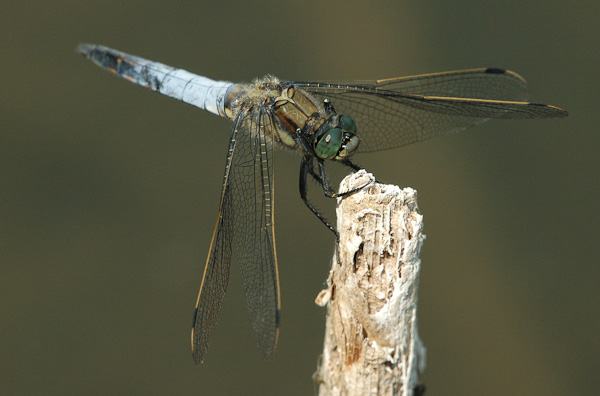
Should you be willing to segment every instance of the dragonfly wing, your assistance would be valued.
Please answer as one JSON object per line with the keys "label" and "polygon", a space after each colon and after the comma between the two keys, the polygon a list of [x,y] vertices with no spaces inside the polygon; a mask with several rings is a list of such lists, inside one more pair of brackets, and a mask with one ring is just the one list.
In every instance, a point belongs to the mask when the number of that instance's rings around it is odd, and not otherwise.
{"label": "dragonfly wing", "polygon": [[232,247],[240,266],[247,304],[258,345],[264,356],[268,358],[274,353],[279,325],[280,299],[273,222],[273,191],[272,142],[259,125],[268,118],[265,113],[257,112],[245,114],[242,110],[235,119],[227,158],[219,216],[216,224],[197,302],[192,331],[192,349],[196,363],[202,363],[216,324],[227,286]]}
{"label": "dragonfly wing", "polygon": [[527,101],[527,83],[520,75],[508,70],[493,68],[474,69],[436,73],[378,80],[373,83],[373,87],[398,92],[431,96],[458,97],[466,98],[500,100],[521,101]]}
{"label": "dragonfly wing", "polygon": [[231,181],[232,177],[233,159],[236,152],[237,138],[242,120],[241,113],[234,121],[227,155],[218,216],[213,233],[194,313],[191,334],[192,352],[195,363],[199,364],[203,362],[218,319],[228,284],[234,233],[233,192]]}
{"label": "dragonfly wing", "polygon": [[280,312],[280,298],[274,227],[274,215],[273,144],[272,137],[264,132],[273,129],[268,112],[261,107],[249,114],[242,127],[244,131],[238,137],[238,152],[234,158],[235,170],[231,184],[236,187],[233,196],[235,211],[235,242],[237,259],[239,264],[248,310],[258,346],[266,359],[270,358],[274,352],[278,335]]}
{"label": "dragonfly wing", "polygon": [[347,114],[357,122],[358,134],[362,139],[359,151],[364,152],[377,151],[406,145],[434,137],[449,134],[481,123],[491,118],[540,118],[563,117],[568,114],[563,110],[549,105],[524,102],[526,95],[526,82],[515,73],[499,69],[474,69],[461,71],[441,73],[349,84],[337,82],[323,83],[309,82],[293,83],[297,86],[320,98],[330,100],[339,114]]}

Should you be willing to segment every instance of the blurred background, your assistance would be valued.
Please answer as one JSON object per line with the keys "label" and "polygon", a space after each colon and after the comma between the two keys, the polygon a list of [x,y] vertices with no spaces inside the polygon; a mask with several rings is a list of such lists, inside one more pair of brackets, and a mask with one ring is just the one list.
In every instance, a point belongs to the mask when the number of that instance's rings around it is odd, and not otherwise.
{"label": "blurred background", "polygon": [[[304,206],[297,192],[299,157],[282,152],[276,154],[277,241],[283,306],[280,340],[274,359],[265,363],[255,346],[236,265],[216,334],[204,365],[194,366],[189,347],[190,322],[217,210],[230,122],[113,77],[73,51],[79,42],[98,43],[217,79],[245,81],[271,73],[285,79],[314,80],[383,78],[475,67],[504,67],[528,78],[531,100],[564,107],[571,115],[563,120],[493,121],[461,133],[386,152],[355,156],[355,160],[385,182],[417,188],[427,236],[422,253],[419,316],[420,334],[429,351],[424,381],[428,395],[600,395],[599,222],[600,177],[599,6],[597,1],[418,2],[206,2],[170,1],[6,2],[0,6],[0,271],[0,387],[2,394],[311,395],[315,389],[312,378],[322,346],[325,310],[313,304],[328,274],[335,239]],[[335,211],[333,200],[314,199],[331,219]],[[320,196],[319,187],[312,185],[313,197]],[[336,184],[346,171],[336,172]]]}

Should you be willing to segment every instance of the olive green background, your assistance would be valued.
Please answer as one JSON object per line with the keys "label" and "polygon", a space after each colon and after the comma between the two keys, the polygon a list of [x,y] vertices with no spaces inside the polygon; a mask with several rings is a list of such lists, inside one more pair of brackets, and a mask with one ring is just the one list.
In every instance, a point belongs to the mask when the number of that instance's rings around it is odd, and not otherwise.
{"label": "olive green background", "polygon": [[[189,327],[216,214],[230,126],[230,122],[117,79],[74,52],[79,41],[102,44],[216,79],[244,81],[270,73],[289,80],[372,79],[475,67],[506,67],[528,78],[532,100],[566,108],[571,115],[563,120],[493,121],[462,133],[386,152],[355,156],[355,160],[385,182],[417,188],[427,236],[422,253],[419,314],[420,332],[428,351],[424,380],[428,395],[600,395],[599,225],[600,171],[598,19],[600,10],[597,0],[569,2],[551,0],[542,2],[364,2],[172,1],[4,2],[0,7],[0,384],[1,394],[104,395],[312,395],[314,390],[312,379],[322,344],[325,311],[313,303],[327,276],[334,238],[303,205],[297,192],[299,157],[280,151],[276,156],[276,227],[283,307],[280,341],[273,360],[264,362],[255,347],[236,265],[216,334],[204,366],[194,366],[189,348]],[[334,202],[320,198],[319,187],[311,184],[314,199],[332,218]],[[337,183],[344,170],[334,172]]]}

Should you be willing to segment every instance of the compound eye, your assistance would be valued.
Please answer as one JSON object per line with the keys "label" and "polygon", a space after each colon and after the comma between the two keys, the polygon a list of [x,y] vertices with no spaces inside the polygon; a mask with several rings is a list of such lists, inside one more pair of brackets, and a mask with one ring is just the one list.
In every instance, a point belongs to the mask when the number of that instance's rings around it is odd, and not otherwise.
{"label": "compound eye", "polygon": [[336,156],[341,147],[343,135],[342,129],[338,128],[332,128],[327,131],[318,141],[315,147],[315,153],[319,158],[324,159],[330,159]]}
{"label": "compound eye", "polygon": [[339,124],[341,129],[346,132],[356,133],[357,129],[356,123],[355,122],[351,117],[343,115],[342,114],[339,118]]}

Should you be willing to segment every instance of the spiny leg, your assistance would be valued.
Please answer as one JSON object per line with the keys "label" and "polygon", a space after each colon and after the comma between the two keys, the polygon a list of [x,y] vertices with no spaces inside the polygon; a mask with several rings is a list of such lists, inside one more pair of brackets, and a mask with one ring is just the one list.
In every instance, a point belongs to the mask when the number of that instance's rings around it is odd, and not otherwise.
{"label": "spiny leg", "polygon": [[340,240],[339,239],[339,235],[335,229],[313,205],[308,201],[307,196],[307,176],[309,173],[319,181],[319,176],[315,173],[312,164],[312,158],[310,157],[304,156],[301,162],[299,183],[299,187],[301,198],[305,204],[327,227],[329,229],[336,235],[336,241]]}
{"label": "spiny leg", "polygon": [[[358,171],[362,169],[361,167],[355,164],[348,159],[345,159],[340,161],[342,164],[354,170],[354,171]],[[373,182],[382,184],[381,183],[379,180],[375,179]]]}
{"label": "spiny leg", "polygon": [[320,176],[320,175],[315,172],[313,167],[311,165],[310,168],[309,172],[310,174],[313,178],[316,181],[320,184],[322,184],[322,180]]}
{"label": "spiny leg", "polygon": [[[307,175],[310,174],[315,180],[321,184],[324,194],[328,197],[332,198],[343,197],[354,193],[364,188],[373,183],[373,179],[361,186],[345,192],[339,193],[335,192],[329,185],[327,174],[322,160],[318,160],[320,174],[316,173],[313,166],[313,157],[309,156],[304,156],[301,162],[299,184],[300,195],[305,204],[319,219],[324,224],[336,235],[336,250],[339,242],[339,235],[336,230],[318,210],[318,209],[309,202],[307,198]],[[356,171],[362,169],[348,160],[343,160],[342,163]]]}
{"label": "spiny leg", "polygon": [[[319,172],[321,173],[317,175],[313,168],[312,157],[309,164],[311,176],[313,176],[313,178],[321,183],[324,194],[328,197],[334,198],[341,197],[352,194],[364,188],[373,182],[373,179],[364,185],[346,192],[341,193],[337,193],[330,187],[326,170],[324,164],[322,160],[318,160]],[[336,237],[336,241],[334,253],[335,259],[338,265],[342,264],[341,263],[339,253],[339,233],[335,232]],[[353,164],[349,161],[341,161],[346,165],[352,168],[357,171],[361,168]]]}
{"label": "spiny leg", "polygon": [[343,164],[347,166],[355,171],[358,171],[362,169],[361,167],[355,164],[348,159],[344,159],[340,161]]}
{"label": "spiny leg", "polygon": [[[334,198],[343,197],[355,193],[372,184],[376,180],[372,179],[363,185],[345,192],[336,192],[331,188],[329,184],[326,170],[324,164],[322,160],[318,160],[318,163],[323,192],[327,197]],[[353,168],[355,167],[361,169],[349,161],[343,164]]]}
{"label": "spiny leg", "polygon": [[[334,254],[336,258],[336,262],[340,265],[339,248],[339,234],[335,229],[318,211],[306,198],[307,192],[306,180],[309,173],[317,182],[321,183],[323,191],[326,196],[331,198],[342,197],[356,192],[371,184],[374,180],[373,179],[364,185],[343,193],[336,193],[329,185],[326,171],[322,160],[318,160],[320,174],[316,173],[313,166],[313,158],[311,157],[304,156],[301,163],[300,180],[300,193],[304,202],[311,211],[335,234],[336,238],[335,250]],[[348,160],[344,160],[342,163],[356,171],[361,169]]]}
{"label": "spiny leg", "polygon": [[301,196],[304,202],[311,211],[334,233],[336,238],[334,253],[335,258],[338,265],[341,265],[339,254],[339,233],[335,229],[318,211],[306,198],[307,189],[306,182],[307,174],[310,174],[316,180],[320,183],[322,183],[322,179],[314,170],[313,165],[313,161],[312,157],[308,157],[304,156],[301,163],[300,180],[300,190]]}

